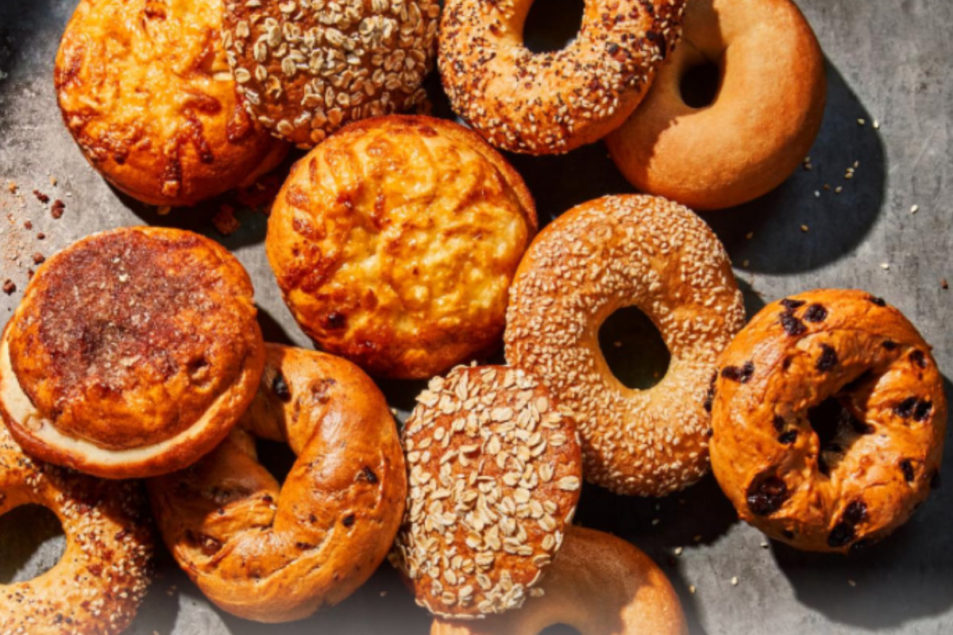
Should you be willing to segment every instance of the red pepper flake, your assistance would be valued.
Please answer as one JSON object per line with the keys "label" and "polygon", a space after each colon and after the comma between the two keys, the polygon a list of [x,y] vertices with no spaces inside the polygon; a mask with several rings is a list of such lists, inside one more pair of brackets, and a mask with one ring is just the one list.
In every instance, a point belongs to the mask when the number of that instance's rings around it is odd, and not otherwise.
{"label": "red pepper flake", "polygon": [[942,278],[944,279],[941,279],[940,285],[943,290],[945,290],[949,289],[949,284],[946,278]]}
{"label": "red pepper flake", "polygon": [[38,265],[43,263],[45,260],[45,258],[41,253],[37,252],[32,255],[32,259],[34,263]]}
{"label": "red pepper flake", "polygon": [[38,240],[44,240],[46,237],[45,233],[41,232],[39,232],[36,237],[37,237]]}
{"label": "red pepper flake", "polygon": [[30,230],[33,228],[33,224],[30,220],[26,220],[23,225],[25,229]]}
{"label": "red pepper flake", "polygon": [[42,203],[45,204],[50,201],[50,197],[43,193],[38,190],[34,189],[33,192],[34,196]]}
{"label": "red pepper flake", "polygon": [[7,279],[3,282],[2,289],[5,294],[9,295],[16,291],[16,285],[11,279]]}
{"label": "red pepper flake", "polygon": [[62,200],[58,199],[54,201],[51,210],[52,218],[57,219],[61,218],[65,209],[65,205]]}

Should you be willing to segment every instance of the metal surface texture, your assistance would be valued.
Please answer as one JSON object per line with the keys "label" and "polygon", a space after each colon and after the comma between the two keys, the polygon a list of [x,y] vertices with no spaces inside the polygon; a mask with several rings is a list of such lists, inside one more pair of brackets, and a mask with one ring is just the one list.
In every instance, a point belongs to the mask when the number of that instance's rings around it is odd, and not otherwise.
{"label": "metal surface texture", "polygon": [[[815,287],[860,287],[885,298],[905,312],[932,345],[941,370],[953,374],[953,290],[943,289],[942,279],[953,279],[953,213],[948,203],[953,196],[953,86],[948,65],[953,56],[953,3],[943,0],[799,1],[826,53],[829,94],[822,130],[810,154],[812,170],[800,169],[777,190],[741,208],[703,215],[728,247],[751,314],[766,301]],[[655,558],[680,594],[693,633],[953,632],[953,459],[946,458],[939,488],[908,524],[883,543],[850,557],[805,554],[768,540],[740,521],[710,476],[686,491],[660,500],[621,498],[588,486],[583,493],[577,522],[624,536]],[[35,254],[48,255],[91,232],[122,225],[164,223],[195,228],[231,248],[252,275],[267,337],[308,344],[283,304],[262,248],[266,217],[260,212],[239,209],[240,230],[226,237],[218,233],[201,210],[178,210],[164,217],[117,194],[86,163],[62,123],[52,89],[52,66],[58,40],[76,0],[0,0],[0,280],[10,279],[18,289],[0,296],[0,315],[5,322],[21,296]],[[430,622],[386,562],[368,584],[343,604],[302,622],[264,626],[214,610],[162,549],[156,579],[131,632],[193,634],[254,633],[426,633]],[[596,144],[559,158],[510,157],[536,196],[542,218],[549,219],[577,203],[604,194],[632,191],[608,159],[604,145]],[[55,563],[64,542],[54,516],[32,507],[0,517],[0,583],[27,578]],[[405,411],[421,385],[390,381],[384,386],[394,406]],[[614,358],[643,365],[641,344],[623,328]],[[56,198],[65,203],[63,218],[54,219],[49,209]],[[447,112],[434,87],[436,113]],[[50,202],[40,203],[33,190],[49,195]],[[853,179],[844,174],[857,161]]]}

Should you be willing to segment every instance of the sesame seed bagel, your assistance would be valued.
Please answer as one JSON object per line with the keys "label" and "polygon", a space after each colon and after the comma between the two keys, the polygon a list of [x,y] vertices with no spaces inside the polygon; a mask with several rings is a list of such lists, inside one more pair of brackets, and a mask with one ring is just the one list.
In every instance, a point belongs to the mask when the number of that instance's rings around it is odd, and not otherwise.
{"label": "sesame seed bagel", "polygon": [[564,542],[539,587],[543,592],[543,596],[529,599],[522,609],[476,622],[464,622],[435,619],[430,630],[430,635],[537,635],[554,626],[569,626],[582,635],[681,635],[687,633],[686,622],[678,598],[661,569],[646,555],[628,542],[603,532],[573,526],[568,528]]}
{"label": "sesame seed bagel", "polygon": [[[337,604],[365,582],[387,555],[402,517],[407,488],[404,460],[395,424],[381,392],[361,370],[348,361],[323,353],[268,344],[267,364],[257,396],[240,424],[217,449],[186,470],[151,480],[148,485],[155,516],[164,541],[177,562],[210,600],[221,608],[243,618],[265,622],[282,622],[305,618],[324,606]],[[286,442],[297,457],[282,485],[256,459],[254,437]]]}
{"label": "sesame seed bagel", "polygon": [[[810,149],[821,124],[826,95],[823,55],[811,27],[791,0],[693,0],[687,4],[681,43],[662,68],[644,101],[623,125],[606,137],[611,156],[625,177],[640,191],[665,196],[699,210],[719,209],[741,204],[773,190],[792,173]],[[720,68],[720,85],[712,103],[698,108],[685,103],[680,84],[691,68],[714,63]]]}
{"label": "sesame seed bagel", "polygon": [[57,253],[38,269],[0,339],[0,413],[17,442],[32,456],[106,478],[146,477],[179,469],[197,460],[222,440],[253,398],[264,361],[264,349],[247,273],[233,256],[214,241],[184,230],[146,227],[129,227],[93,234]]}
{"label": "sesame seed bagel", "polygon": [[236,187],[250,184],[281,162],[289,146],[273,138],[245,112],[227,64],[219,32],[222,22],[222,0],[178,0],[172,3],[149,0],[80,0],[64,32],[56,58],[54,82],[64,121],[89,162],[114,186],[142,202],[165,206],[191,205]]}
{"label": "sesame seed bagel", "polygon": [[226,0],[223,37],[229,63],[248,112],[277,136],[305,148],[311,148],[347,122],[408,109],[427,98],[421,84],[433,65],[440,8],[436,0]]}
{"label": "sesame seed bagel", "polygon": [[296,163],[273,204],[265,242],[266,252],[285,300],[301,327],[323,350],[346,357],[376,375],[404,378],[428,378],[499,346],[510,281],[537,226],[534,202],[520,175],[477,134],[453,122],[428,117],[393,115],[356,122],[336,133]]}
{"label": "sesame seed bagel", "polygon": [[410,472],[407,510],[393,552],[393,561],[410,580],[418,604],[435,614],[468,620],[521,607],[528,596],[540,593],[536,587],[541,573],[549,566],[575,511],[581,487],[581,458],[574,423],[557,405],[539,380],[521,370],[499,366],[461,367],[431,381],[405,425],[402,438]]}
{"label": "sesame seed bagel", "polygon": [[145,501],[138,483],[100,480],[33,460],[24,454],[5,429],[0,426],[0,516],[22,505],[34,504],[43,506],[56,513],[66,538],[66,547],[59,561],[49,570],[30,580],[0,585],[0,632],[44,635],[81,634],[114,634],[123,631],[132,621],[149,585],[153,539],[147,518]]}
{"label": "sesame seed bagel", "polygon": [[[520,265],[511,288],[504,339],[508,363],[536,372],[564,406],[572,410],[581,432],[585,479],[619,494],[661,496],[691,484],[708,470],[707,441],[710,419],[705,407],[706,394],[717,356],[744,323],[743,303],[725,250],[709,227],[687,208],[659,197],[629,195],[605,197],[576,206],[556,219],[537,236]],[[628,389],[611,372],[597,342],[600,325],[617,309],[636,306],[655,324],[671,355],[668,370],[657,385],[647,390]]]}
{"label": "sesame seed bagel", "polygon": [[765,306],[738,335],[720,357],[712,413],[714,434],[710,445],[714,475],[742,518],[774,538],[804,550],[845,552],[883,538],[907,520],[915,508],[926,499],[939,470],[946,424],[946,405],[941,376],[926,341],[897,309],[863,291],[826,289],[796,295]]}
{"label": "sesame seed bagel", "polygon": [[523,28],[532,0],[509,0],[501,3],[488,0],[446,0],[441,20],[438,51],[438,62],[443,84],[454,110],[497,147],[516,152],[535,154],[559,154],[598,140],[623,122],[645,95],[660,63],[674,47],[679,35],[684,0],[587,0],[579,35],[561,51],[533,53],[523,45]]}

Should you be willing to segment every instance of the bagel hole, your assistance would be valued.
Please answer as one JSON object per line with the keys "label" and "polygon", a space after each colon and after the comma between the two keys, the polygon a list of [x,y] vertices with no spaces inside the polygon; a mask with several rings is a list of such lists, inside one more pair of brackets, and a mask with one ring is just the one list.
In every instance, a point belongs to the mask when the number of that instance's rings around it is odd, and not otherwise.
{"label": "bagel hole", "polygon": [[562,50],[576,37],[581,27],[585,4],[584,0],[541,0],[532,3],[524,23],[523,36],[524,46],[534,53],[544,53]]}
{"label": "bagel hole", "polygon": [[599,330],[599,344],[608,367],[616,378],[628,388],[645,390],[653,387],[664,377],[670,362],[670,353],[656,326],[642,311],[635,307],[626,307],[616,311],[605,320]]}
{"label": "bagel hole", "polygon": [[682,75],[679,86],[681,96],[686,105],[692,108],[703,108],[713,104],[720,88],[721,76],[720,68],[715,64],[707,61],[701,64],[693,66]]}
{"label": "bagel hole", "polygon": [[551,625],[540,631],[539,635],[581,635],[579,630],[567,624],[560,623],[560,624]]}
{"label": "bagel hole", "polygon": [[65,535],[61,524],[55,513],[44,506],[33,504],[28,504],[16,508],[0,517],[0,585],[26,581],[34,578],[53,568],[63,556],[66,544]]}
{"label": "bagel hole", "polygon": [[258,461],[276,480],[279,483],[283,483],[291,469],[296,459],[295,454],[286,443],[267,440],[258,438],[256,441],[256,449]]}
{"label": "bagel hole", "polygon": [[840,397],[833,396],[808,409],[808,420],[818,439],[819,449],[818,466],[822,474],[828,475],[848,450],[854,441],[861,435],[869,431],[866,422],[859,420]]}

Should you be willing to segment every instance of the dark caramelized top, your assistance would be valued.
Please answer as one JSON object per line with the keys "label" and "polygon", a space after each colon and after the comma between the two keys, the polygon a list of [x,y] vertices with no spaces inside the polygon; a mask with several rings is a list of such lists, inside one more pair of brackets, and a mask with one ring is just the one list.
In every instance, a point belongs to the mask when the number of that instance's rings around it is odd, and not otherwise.
{"label": "dark caramelized top", "polygon": [[21,386],[38,410],[66,435],[85,439],[103,447],[118,449],[154,444],[191,426],[237,378],[257,336],[251,284],[240,264],[219,245],[201,236],[180,230],[153,228],[125,228],[91,236],[58,253],[35,275],[11,324],[9,334],[11,362]]}

